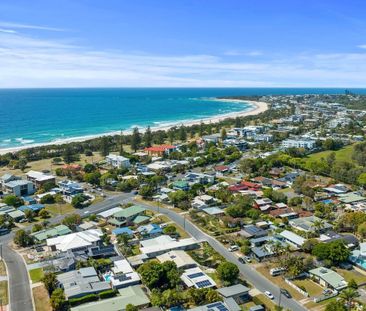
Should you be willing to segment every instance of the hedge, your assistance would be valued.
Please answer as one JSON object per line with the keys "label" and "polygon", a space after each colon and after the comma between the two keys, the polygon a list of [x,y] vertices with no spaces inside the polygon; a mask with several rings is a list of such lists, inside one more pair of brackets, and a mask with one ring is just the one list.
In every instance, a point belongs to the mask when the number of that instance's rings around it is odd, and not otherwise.
{"label": "hedge", "polygon": [[116,296],[117,292],[116,290],[112,289],[108,290],[107,290],[99,293],[99,295],[100,299],[104,299]]}
{"label": "hedge", "polygon": [[72,306],[76,306],[84,303],[89,302],[95,301],[99,299],[98,295],[94,294],[90,294],[85,296],[77,298],[72,298],[68,300],[71,307]]}

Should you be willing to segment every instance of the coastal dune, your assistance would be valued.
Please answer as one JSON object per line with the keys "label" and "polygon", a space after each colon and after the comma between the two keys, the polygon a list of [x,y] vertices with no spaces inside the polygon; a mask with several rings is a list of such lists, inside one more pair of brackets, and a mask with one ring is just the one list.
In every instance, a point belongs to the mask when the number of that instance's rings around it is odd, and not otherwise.
{"label": "coastal dune", "polygon": [[[165,131],[175,126],[179,126],[183,124],[186,126],[190,126],[200,124],[201,122],[206,124],[211,123],[217,123],[225,119],[230,118],[243,117],[247,116],[260,114],[268,109],[268,104],[264,102],[246,100],[236,99],[223,99],[215,99],[215,101],[230,102],[234,102],[246,104],[247,105],[248,103],[251,107],[242,111],[223,114],[207,118],[187,121],[181,121],[173,122],[168,125],[152,126],[151,131],[165,130]],[[51,142],[34,144],[29,144],[22,146],[13,147],[0,149],[0,155],[5,154],[11,152],[11,153],[30,148],[49,145],[59,145],[74,142],[81,142],[100,137],[107,136],[119,135],[121,131],[113,131],[115,132],[104,133],[100,134],[77,137],[68,138],[57,140]],[[127,130],[122,132],[126,135],[131,134],[133,130]],[[140,129],[140,132],[143,133],[145,129]]]}

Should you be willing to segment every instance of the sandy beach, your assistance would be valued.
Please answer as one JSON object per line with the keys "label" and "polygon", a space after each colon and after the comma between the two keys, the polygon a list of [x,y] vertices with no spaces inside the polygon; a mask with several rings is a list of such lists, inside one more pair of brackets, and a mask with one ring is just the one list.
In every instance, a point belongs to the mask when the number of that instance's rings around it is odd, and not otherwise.
{"label": "sandy beach", "polygon": [[[247,116],[260,114],[268,109],[268,104],[264,102],[234,99],[215,99],[215,101],[234,102],[246,104],[250,104],[252,106],[247,109],[242,111],[223,114],[207,118],[194,120],[180,121],[169,123],[170,124],[159,125],[151,128],[152,131],[165,130],[169,130],[171,127],[183,125],[188,126],[199,124],[202,122],[206,124],[209,123],[216,123],[228,118],[243,117]],[[22,146],[13,147],[0,149],[0,155],[5,154],[11,152],[15,152],[26,149],[36,147],[50,145],[59,145],[67,143],[76,142],[81,142],[100,137],[107,136],[119,135],[121,131],[116,131],[100,134],[90,135],[79,137],[68,138],[57,140],[51,142],[35,144],[29,144]],[[122,132],[125,135],[131,134],[132,130],[127,130]],[[142,134],[145,129],[139,129]]]}

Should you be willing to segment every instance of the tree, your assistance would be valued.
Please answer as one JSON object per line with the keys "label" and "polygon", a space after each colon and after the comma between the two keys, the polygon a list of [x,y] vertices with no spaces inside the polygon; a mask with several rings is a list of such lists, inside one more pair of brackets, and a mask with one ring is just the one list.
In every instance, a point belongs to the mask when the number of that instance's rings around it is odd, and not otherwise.
{"label": "tree", "polygon": [[350,250],[347,248],[342,240],[336,240],[329,243],[320,243],[314,246],[313,251],[312,249],[312,254],[321,260],[329,260],[332,264],[336,265],[347,260],[350,254]]}
{"label": "tree", "polygon": [[140,188],[139,193],[143,198],[151,198],[154,193],[154,188],[149,185],[145,185]]}
{"label": "tree", "polygon": [[110,142],[108,137],[106,136],[102,136],[100,140],[100,143],[99,147],[101,155],[104,157],[108,155],[110,150]]}
{"label": "tree", "polygon": [[339,296],[340,300],[344,302],[347,307],[347,310],[351,310],[352,306],[355,301],[356,298],[360,296],[357,290],[356,290],[352,288],[346,288],[341,292]]}
{"label": "tree", "polygon": [[348,287],[351,288],[355,289],[356,290],[358,289],[358,285],[356,281],[352,278],[348,283]]}
{"label": "tree", "polygon": [[137,307],[132,304],[127,304],[125,310],[126,311],[138,311],[138,307]]}
{"label": "tree", "polygon": [[77,225],[81,224],[82,220],[81,216],[78,214],[72,214],[67,216],[63,219],[62,224],[69,227],[71,230],[75,230]]}
{"label": "tree", "polygon": [[325,311],[347,311],[347,309],[342,301],[335,300],[330,302],[326,305]]}
{"label": "tree", "polygon": [[224,128],[222,128],[221,133],[221,139],[224,140],[226,139],[227,135],[226,129]]}
{"label": "tree", "polygon": [[84,206],[84,202],[87,201],[87,197],[84,195],[80,193],[78,194],[76,194],[72,199],[71,203],[73,207],[78,208],[82,208]]}
{"label": "tree", "polygon": [[148,261],[140,266],[137,271],[141,275],[142,281],[145,285],[151,289],[162,289],[175,288],[179,284],[180,280],[180,272],[177,268],[176,264],[172,261],[168,261],[161,263],[154,261]]}
{"label": "tree", "polygon": [[187,134],[186,129],[184,125],[182,125],[179,130],[179,137],[180,141],[185,142],[187,139]]}
{"label": "tree", "polygon": [[42,189],[46,192],[48,192],[55,187],[55,183],[53,182],[47,182],[42,185]]}
{"label": "tree", "polygon": [[364,239],[366,238],[366,222],[363,223],[358,226],[357,232],[360,236],[361,237]]}
{"label": "tree", "polygon": [[173,235],[177,233],[177,228],[173,225],[169,225],[167,226],[163,229],[163,233],[167,235]]}
{"label": "tree", "polygon": [[53,311],[61,311],[65,310],[66,306],[66,301],[63,289],[59,288],[56,288],[51,295],[50,300],[52,308]]}
{"label": "tree", "polygon": [[135,153],[139,147],[141,143],[141,137],[139,131],[137,127],[136,126],[133,130],[133,132],[131,138],[131,149],[134,150]]}
{"label": "tree", "polygon": [[84,171],[85,173],[89,173],[93,172],[97,169],[95,165],[88,163],[84,166]]}
{"label": "tree", "polygon": [[70,145],[68,144],[67,144],[64,150],[62,157],[65,163],[68,164],[72,163],[73,162],[77,159],[77,157],[74,153]]}
{"label": "tree", "polygon": [[14,195],[9,195],[4,197],[3,202],[7,205],[11,206],[18,207],[22,205],[23,205],[24,201],[20,198]]}
{"label": "tree", "polygon": [[51,204],[55,203],[55,199],[53,195],[51,194],[47,194],[45,195],[40,199],[40,203],[43,204]]}
{"label": "tree", "polygon": [[14,238],[14,240],[13,238],[15,244],[22,247],[27,247],[33,245],[34,242],[32,237],[29,233],[24,230],[20,229],[21,230],[16,231]]}
{"label": "tree", "polygon": [[34,212],[30,209],[26,209],[24,212],[25,218],[29,221],[27,222],[32,222],[34,219]]}
{"label": "tree", "polygon": [[362,186],[362,187],[366,187],[366,173],[361,173],[363,174],[360,174],[357,180],[358,184]]}
{"label": "tree", "polygon": [[239,275],[239,268],[234,264],[230,262],[224,261],[225,262],[221,262],[217,268],[217,272],[220,279],[226,283],[231,284],[235,283]]}
{"label": "tree", "polygon": [[100,183],[100,179],[101,175],[100,172],[96,171],[93,172],[84,174],[84,181],[91,184],[95,185],[99,185]]}
{"label": "tree", "polygon": [[58,283],[56,275],[54,272],[46,272],[41,280],[44,284],[45,287],[50,295],[51,295],[54,290],[58,287]]}
{"label": "tree", "polygon": [[150,126],[148,126],[144,134],[143,138],[144,142],[144,146],[147,147],[151,147],[152,143],[152,134]]}

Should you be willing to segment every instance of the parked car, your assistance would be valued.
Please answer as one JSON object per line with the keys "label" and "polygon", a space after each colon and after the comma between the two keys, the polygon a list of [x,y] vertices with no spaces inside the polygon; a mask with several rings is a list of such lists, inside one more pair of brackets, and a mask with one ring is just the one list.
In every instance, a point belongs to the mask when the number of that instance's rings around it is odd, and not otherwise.
{"label": "parked car", "polygon": [[238,257],[240,258],[238,259],[240,263],[245,264],[245,263],[249,263],[251,262],[251,258],[247,256],[240,256],[242,257]]}
{"label": "parked car", "polygon": [[228,250],[230,252],[238,251],[239,249],[240,248],[236,245],[233,245],[229,247]]}
{"label": "parked car", "polygon": [[267,296],[269,299],[273,300],[274,298],[273,294],[269,291],[265,291],[264,293],[266,297]]}
{"label": "parked car", "polygon": [[286,297],[290,299],[293,297],[291,295],[286,289],[282,288],[280,289],[281,293],[282,294]]}

